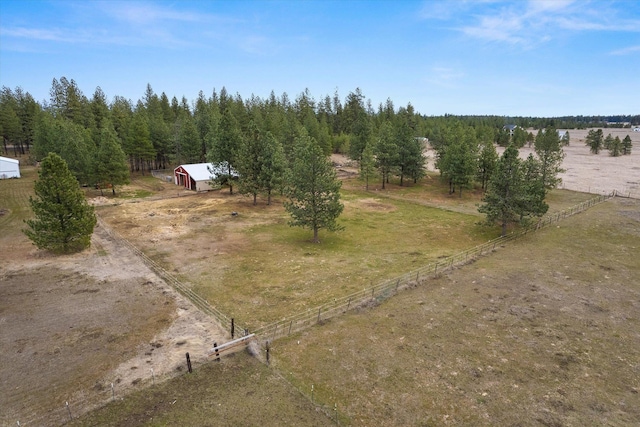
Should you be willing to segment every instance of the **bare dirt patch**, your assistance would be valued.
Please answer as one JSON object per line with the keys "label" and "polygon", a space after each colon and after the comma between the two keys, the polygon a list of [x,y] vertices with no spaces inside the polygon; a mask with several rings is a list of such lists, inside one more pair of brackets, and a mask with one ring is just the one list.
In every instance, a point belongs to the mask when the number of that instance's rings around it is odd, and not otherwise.
{"label": "bare dirt patch", "polygon": [[18,257],[9,254],[3,258],[5,265],[0,272],[0,351],[3,362],[0,368],[0,389],[1,425],[14,425],[18,420],[24,425],[28,422],[38,425],[56,425],[66,418],[65,401],[70,403],[75,416],[111,398],[111,382],[119,396],[134,388],[153,381],[152,373],[158,381],[176,373],[185,366],[185,353],[189,352],[194,365],[203,362],[214,341],[222,342],[224,334],[215,323],[158,278],[128,248],[120,247],[98,227],[92,239],[92,247],[83,253],[56,257],[34,249]]}
{"label": "bare dirt patch", "polygon": [[359,209],[371,212],[391,212],[397,210],[396,206],[393,205],[374,198],[365,198],[363,199],[358,199],[354,201],[344,201],[345,206],[352,206]]}

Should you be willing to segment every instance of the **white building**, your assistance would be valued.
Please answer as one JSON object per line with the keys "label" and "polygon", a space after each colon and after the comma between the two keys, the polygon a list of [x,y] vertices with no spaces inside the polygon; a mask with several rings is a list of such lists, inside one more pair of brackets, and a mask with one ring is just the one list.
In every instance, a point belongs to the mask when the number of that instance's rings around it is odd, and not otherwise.
{"label": "white building", "polygon": [[21,177],[20,173],[19,162],[18,160],[0,156],[0,179],[15,178],[19,178]]}
{"label": "white building", "polygon": [[[178,166],[174,170],[174,182],[175,184],[191,190],[200,191],[207,191],[213,189],[209,183],[218,175],[223,175],[227,173],[226,164],[199,163],[200,164],[186,164]],[[238,175],[232,168],[231,173],[233,177],[237,177]]]}

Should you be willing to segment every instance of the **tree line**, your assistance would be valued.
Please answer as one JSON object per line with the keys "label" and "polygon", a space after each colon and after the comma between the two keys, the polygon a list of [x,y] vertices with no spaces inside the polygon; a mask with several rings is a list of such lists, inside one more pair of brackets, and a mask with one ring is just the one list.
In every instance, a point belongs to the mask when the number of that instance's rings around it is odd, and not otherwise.
{"label": "tree line", "polygon": [[[337,92],[318,101],[306,89],[293,100],[285,93],[278,97],[273,92],[265,99],[254,96],[244,100],[239,94],[230,95],[224,87],[207,97],[201,92],[193,103],[174,97],[170,100],[164,92],[159,95],[148,84],[142,97],[135,103],[117,95],[110,102],[98,86],[90,99],[86,97],[74,81],[63,78],[53,79],[49,101],[40,105],[19,88],[12,90],[5,87],[0,94],[0,126],[5,152],[10,147],[39,161],[50,153],[59,155],[80,183],[114,188],[127,182],[130,172],[144,173],[153,169],[163,169],[181,164],[207,162],[215,163],[217,180],[232,192],[236,185],[241,193],[253,195],[254,204],[261,195],[269,204],[275,191],[295,198],[295,191],[310,180],[293,171],[304,169],[296,161],[327,155],[333,152],[346,154],[359,163],[361,176],[368,185],[370,179],[380,179],[383,188],[393,179],[403,185],[408,181],[416,182],[425,175],[425,141],[429,141],[436,152],[436,166],[453,193],[472,188],[476,182],[485,190],[492,190],[492,178],[499,169],[499,161],[494,144],[519,148],[527,142],[535,145],[536,158],[532,158],[523,179],[536,179],[547,189],[555,186],[563,154],[557,132],[553,126],[540,130],[536,136],[517,127],[512,135],[503,128],[511,118],[488,116],[454,116],[428,117],[416,113],[412,105],[396,108],[390,99],[374,108],[359,89],[351,91],[342,102]],[[293,217],[296,204],[291,199],[288,205]],[[335,202],[331,212],[342,211]],[[520,215],[521,219],[532,215],[526,212]],[[323,228],[333,228],[329,221]],[[326,176],[328,183],[336,177]],[[319,165],[317,171],[327,170]]]}

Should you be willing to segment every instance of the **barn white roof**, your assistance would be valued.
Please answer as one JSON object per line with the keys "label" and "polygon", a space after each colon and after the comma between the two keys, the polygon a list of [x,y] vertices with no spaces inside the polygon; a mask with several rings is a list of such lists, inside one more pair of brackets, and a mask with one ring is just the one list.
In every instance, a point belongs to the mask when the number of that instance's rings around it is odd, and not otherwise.
{"label": "barn white roof", "polygon": [[[205,181],[210,179],[218,175],[218,171],[225,173],[227,169],[226,162],[218,164],[209,163],[189,164],[179,165],[196,181]],[[237,176],[237,173],[232,169],[232,175]],[[210,172],[210,170],[215,172]]]}
{"label": "barn white roof", "polygon": [[213,168],[213,164],[209,163],[200,163],[198,164],[189,164],[179,165],[196,181],[202,181],[211,179],[212,175],[208,168]]}

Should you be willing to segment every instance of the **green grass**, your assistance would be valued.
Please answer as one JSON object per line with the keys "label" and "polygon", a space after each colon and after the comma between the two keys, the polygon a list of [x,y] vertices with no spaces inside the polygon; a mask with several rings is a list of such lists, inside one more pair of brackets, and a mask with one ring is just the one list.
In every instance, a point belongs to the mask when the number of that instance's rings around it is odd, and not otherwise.
{"label": "green grass", "polygon": [[[448,187],[438,179],[431,178],[420,184],[402,187],[392,184],[387,191],[363,191],[356,180],[347,181],[341,194],[345,209],[338,221],[345,229],[337,232],[320,231],[321,244],[312,244],[310,230],[288,227],[288,217],[277,197],[268,208],[261,199],[259,206],[252,206],[251,198],[223,193],[200,194],[178,199],[141,201],[137,213],[124,213],[125,207],[109,207],[100,211],[123,235],[184,282],[192,284],[195,291],[228,316],[252,330],[335,299],[346,296],[491,240],[499,235],[499,228],[482,225],[483,217],[476,210],[482,195],[479,191],[464,192],[462,198],[448,194]],[[575,204],[592,196],[568,191],[553,191],[550,203],[552,212]],[[180,235],[158,238],[156,244],[148,244],[156,228],[177,223]],[[232,211],[241,212],[235,219],[228,215]],[[158,212],[152,221],[148,217],[149,212]]]}
{"label": "green grass", "polygon": [[[189,275],[183,278],[197,284],[197,291],[220,309],[253,328],[363,289],[386,279],[395,277],[496,237],[498,230],[477,225],[479,217],[421,205],[415,202],[376,197],[372,194],[345,190],[343,194],[345,209],[339,221],[345,230],[333,233],[321,230],[321,244],[310,243],[310,230],[288,227],[286,214],[281,208],[259,224],[251,224],[249,220],[241,232],[242,249],[215,256],[216,270],[212,270],[208,259],[190,262]],[[197,229],[218,238],[228,231],[223,227]],[[189,245],[190,234],[180,244]]]}
{"label": "green grass", "polygon": [[33,216],[29,202],[29,197],[34,195],[33,185],[37,176],[37,172],[36,168],[23,166],[21,169],[21,178],[17,179],[12,179],[0,180],[0,245],[4,248],[12,248],[14,251],[19,250],[29,251],[31,243],[21,230],[25,228],[24,220],[31,218]]}

